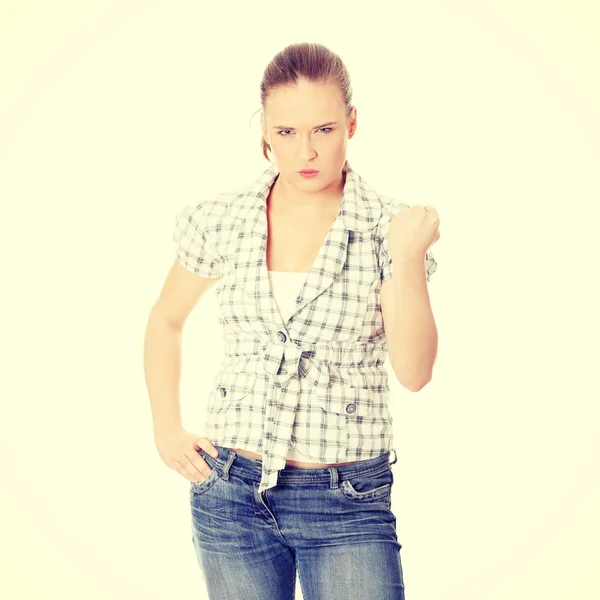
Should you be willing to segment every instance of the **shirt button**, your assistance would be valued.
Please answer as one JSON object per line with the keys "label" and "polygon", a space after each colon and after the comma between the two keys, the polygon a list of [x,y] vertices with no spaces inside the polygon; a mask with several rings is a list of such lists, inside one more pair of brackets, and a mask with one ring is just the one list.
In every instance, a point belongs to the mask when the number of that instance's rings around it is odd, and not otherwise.
{"label": "shirt button", "polygon": [[351,403],[346,405],[346,412],[350,414],[354,413],[356,411],[356,407],[355,404]]}
{"label": "shirt button", "polygon": [[225,397],[227,392],[226,393],[226,389],[224,387],[220,387],[219,390],[219,395],[220,393],[221,397]]}
{"label": "shirt button", "polygon": [[277,334],[279,341],[284,342],[286,342],[287,338],[284,332],[283,331],[279,331]]}

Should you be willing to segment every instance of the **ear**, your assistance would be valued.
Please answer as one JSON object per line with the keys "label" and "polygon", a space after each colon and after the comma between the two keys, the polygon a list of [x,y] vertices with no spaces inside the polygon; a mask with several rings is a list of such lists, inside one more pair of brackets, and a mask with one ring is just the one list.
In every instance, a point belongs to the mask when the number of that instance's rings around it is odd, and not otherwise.
{"label": "ear", "polygon": [[355,106],[354,107],[353,105],[351,114],[349,118],[349,139],[352,138],[355,133],[357,126],[357,110]]}

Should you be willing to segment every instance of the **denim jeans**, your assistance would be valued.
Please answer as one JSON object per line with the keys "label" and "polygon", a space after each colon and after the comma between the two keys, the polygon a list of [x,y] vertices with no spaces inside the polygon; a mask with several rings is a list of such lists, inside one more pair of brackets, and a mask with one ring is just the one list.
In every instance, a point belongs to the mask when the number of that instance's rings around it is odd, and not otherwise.
{"label": "denim jeans", "polygon": [[404,600],[404,585],[400,554],[401,545],[396,534],[396,519],[391,509],[392,465],[389,452],[357,463],[323,468],[303,468],[287,465],[279,472],[277,485],[259,494],[261,460],[244,457],[229,448],[214,444],[220,455],[214,458],[201,449],[197,450],[212,470],[204,481],[190,484],[192,539],[209,600],[294,600],[297,575],[304,600]]}

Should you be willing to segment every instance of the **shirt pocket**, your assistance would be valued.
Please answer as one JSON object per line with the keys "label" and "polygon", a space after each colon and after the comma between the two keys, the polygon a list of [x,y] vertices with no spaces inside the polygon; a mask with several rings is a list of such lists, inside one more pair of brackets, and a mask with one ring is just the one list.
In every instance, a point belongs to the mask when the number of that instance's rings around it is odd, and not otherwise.
{"label": "shirt pocket", "polygon": [[337,374],[342,376],[342,380],[335,381],[317,390],[317,397],[321,412],[320,427],[328,441],[324,448],[325,458],[330,462],[363,460],[379,454],[386,448],[393,433],[392,424],[393,420],[389,411],[389,398],[386,374],[354,371],[349,375],[350,370],[339,369]]}
{"label": "shirt pocket", "polygon": [[333,384],[318,390],[318,400],[321,407],[326,413],[337,415],[343,418],[337,419],[341,425],[342,420],[345,422],[349,422],[351,418],[366,416],[371,415],[373,408],[373,392],[370,388],[354,387],[347,383],[343,384]]}
{"label": "shirt pocket", "polygon": [[256,378],[256,371],[241,372],[239,370],[221,371],[216,375],[214,384],[207,407],[207,411],[213,413],[218,413],[224,411],[232,404],[237,403],[249,395],[254,386]]}
{"label": "shirt pocket", "polygon": [[362,449],[365,436],[371,437],[373,404],[373,393],[371,389],[351,386],[346,383],[340,384],[332,383],[327,387],[323,387],[316,392],[321,411],[320,420],[318,427],[323,433],[327,442],[321,450],[323,454],[321,461],[326,462],[335,462],[355,459],[348,457],[356,455],[357,449]]}

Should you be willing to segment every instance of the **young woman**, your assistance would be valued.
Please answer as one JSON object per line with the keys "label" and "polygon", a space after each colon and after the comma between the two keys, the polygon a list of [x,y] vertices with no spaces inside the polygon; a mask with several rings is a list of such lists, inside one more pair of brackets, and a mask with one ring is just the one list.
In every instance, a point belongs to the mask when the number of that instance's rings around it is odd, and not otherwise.
{"label": "young woman", "polygon": [[[346,161],[346,146],[358,127],[356,109],[351,103],[350,78],[340,58],[321,44],[295,44],[278,53],[266,68],[261,86],[262,151],[275,162],[251,184],[187,206],[178,214],[175,226],[176,258],[149,319],[145,348],[145,371],[152,408],[156,446],[163,461],[191,482],[192,539],[209,597],[236,600],[293,599],[297,573],[305,599],[404,599],[404,584],[395,516],[391,509],[393,431],[389,405],[388,375],[383,365],[387,352],[396,377],[408,390],[417,391],[430,380],[437,351],[437,334],[426,285],[437,264],[428,248],[439,238],[439,220],[434,207],[410,206],[376,193]],[[207,403],[206,438],[184,430],[179,415],[180,334],[186,319],[202,294],[216,283],[226,353]]]}

